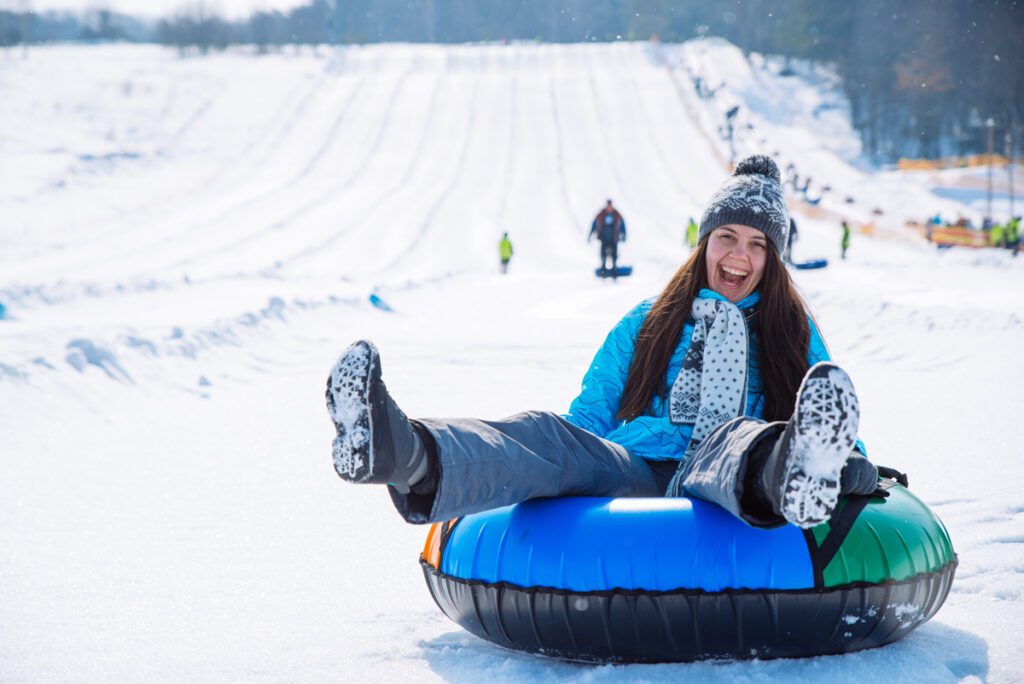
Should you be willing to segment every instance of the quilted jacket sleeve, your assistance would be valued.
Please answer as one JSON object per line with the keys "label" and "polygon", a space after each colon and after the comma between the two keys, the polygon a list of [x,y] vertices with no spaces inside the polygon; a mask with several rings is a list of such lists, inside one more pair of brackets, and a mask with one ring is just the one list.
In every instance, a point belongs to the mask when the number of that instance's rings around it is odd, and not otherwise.
{"label": "quilted jacket sleeve", "polygon": [[812,366],[819,362],[831,360],[830,354],[822,337],[813,320],[808,316],[808,321],[810,329],[810,336],[808,354],[808,365]]}
{"label": "quilted jacket sleeve", "polygon": [[615,416],[618,411],[634,349],[637,334],[653,302],[649,299],[630,311],[609,333],[594,358],[583,380],[580,394],[574,399],[565,418],[575,425],[600,436],[605,436],[621,423]]}

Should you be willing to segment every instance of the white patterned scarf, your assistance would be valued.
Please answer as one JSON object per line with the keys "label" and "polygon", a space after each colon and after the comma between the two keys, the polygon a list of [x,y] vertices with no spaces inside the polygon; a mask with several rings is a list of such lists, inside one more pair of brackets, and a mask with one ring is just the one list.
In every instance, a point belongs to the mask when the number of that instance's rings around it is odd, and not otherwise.
{"label": "white patterned scarf", "polygon": [[694,424],[694,429],[688,449],[689,453],[719,425],[742,414],[745,408],[746,396],[748,348],[748,332],[742,311],[734,304],[726,300],[699,298],[694,300],[691,311],[695,326],[681,369],[671,387],[669,409],[670,421],[675,424]]}

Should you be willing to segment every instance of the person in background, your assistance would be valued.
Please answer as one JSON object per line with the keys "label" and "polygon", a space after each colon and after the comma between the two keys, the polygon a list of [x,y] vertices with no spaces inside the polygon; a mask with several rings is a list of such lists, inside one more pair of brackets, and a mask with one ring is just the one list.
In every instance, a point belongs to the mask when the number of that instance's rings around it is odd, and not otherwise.
{"label": "person in background", "polygon": [[791,264],[792,262],[792,248],[793,244],[798,238],[798,230],[794,219],[790,216],[789,230],[783,259],[784,263]]}
{"label": "person in background", "polygon": [[858,438],[859,404],[850,377],[829,359],[828,349],[780,257],[790,224],[777,166],[767,155],[745,158],[711,198],[700,221],[699,246],[678,269],[660,293],[637,304],[609,332],[582,381],[581,392],[564,415],[534,409],[499,420],[468,418],[407,418],[382,382],[381,358],[373,343],[360,339],[345,350],[327,378],[326,404],[337,434],[331,446],[335,471],[350,483],[385,485],[398,514],[410,523],[436,522],[544,496],[695,497],[715,503],[752,527],[771,528],[789,523],[808,529],[829,519],[842,494],[873,494],[879,477]]}
{"label": "person in background", "polygon": [[806,176],[802,185],[802,186],[797,189],[802,194],[804,199],[806,200],[811,184],[812,180],[810,176]]}
{"label": "person in background", "polygon": [[[626,241],[626,226],[623,218],[614,206],[612,200],[608,199],[605,206],[597,215],[593,221],[591,229],[588,235],[588,243],[596,234],[601,244],[601,275],[611,273],[612,277],[616,278],[618,273],[617,266],[617,255],[618,243]],[[610,258],[611,262],[611,271],[607,267],[607,262]]]}
{"label": "person in background", "polygon": [[690,249],[692,250],[696,248],[698,243],[698,234],[699,228],[692,215],[689,219],[686,229],[686,242]]}
{"label": "person in background", "polygon": [[789,186],[793,191],[797,191],[798,181],[798,174],[795,165],[791,162],[786,165],[786,172],[785,185]]}
{"label": "person in background", "polygon": [[1020,228],[1021,216],[1014,216],[1008,223],[1005,230],[1006,245],[1008,249],[1013,250],[1013,256],[1017,256],[1020,250],[1021,238]]}
{"label": "person in background", "polygon": [[933,242],[933,232],[936,227],[941,227],[942,223],[941,216],[938,212],[935,216],[928,220],[925,225],[925,237],[928,242]]}
{"label": "person in background", "polygon": [[513,254],[513,248],[508,236],[508,232],[504,232],[499,244],[500,269],[502,274],[507,274],[508,265]]}
{"label": "person in background", "polygon": [[846,253],[850,245],[851,231],[848,222],[844,219],[841,224],[842,233],[841,244],[841,258],[845,260],[846,258]]}
{"label": "person in background", "polygon": [[1006,231],[1002,225],[993,223],[988,232],[988,240],[990,245],[997,248],[1001,248],[1005,246]]}

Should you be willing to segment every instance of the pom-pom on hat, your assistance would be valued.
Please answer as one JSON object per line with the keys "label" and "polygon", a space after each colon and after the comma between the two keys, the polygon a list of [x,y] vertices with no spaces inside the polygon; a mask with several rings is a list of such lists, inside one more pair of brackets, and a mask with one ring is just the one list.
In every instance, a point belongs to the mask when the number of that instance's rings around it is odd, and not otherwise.
{"label": "pom-pom on hat", "polygon": [[772,159],[764,155],[753,155],[739,161],[732,175],[713,195],[701,219],[698,233],[700,241],[717,227],[729,224],[741,224],[760,230],[772,243],[780,255],[784,252],[789,230],[789,215],[780,181],[781,177],[778,167]]}

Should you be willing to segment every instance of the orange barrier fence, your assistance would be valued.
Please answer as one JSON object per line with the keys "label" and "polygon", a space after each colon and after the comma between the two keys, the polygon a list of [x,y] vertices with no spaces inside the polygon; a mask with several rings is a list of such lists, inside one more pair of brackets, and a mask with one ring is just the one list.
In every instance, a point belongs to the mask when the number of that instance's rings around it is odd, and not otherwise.
{"label": "orange barrier fence", "polygon": [[[977,248],[991,246],[989,233],[983,231],[962,227],[933,226],[931,230],[930,241],[937,245],[959,246]],[[923,236],[927,238],[929,226],[915,223],[911,223],[907,226],[914,228]]]}
{"label": "orange barrier fence", "polygon": [[932,230],[931,241],[938,245],[950,245],[972,247],[985,247],[989,246],[989,238],[988,234],[981,231],[966,228],[956,227],[937,227]]}
{"label": "orange barrier fence", "polygon": [[[1007,156],[993,154],[993,155],[980,154],[963,157],[956,157],[937,159],[914,159],[900,158],[897,166],[901,170],[933,170],[987,166],[990,162],[994,166],[1005,166],[1011,161]],[[1019,164],[1022,160],[1014,158],[1014,163]]]}

